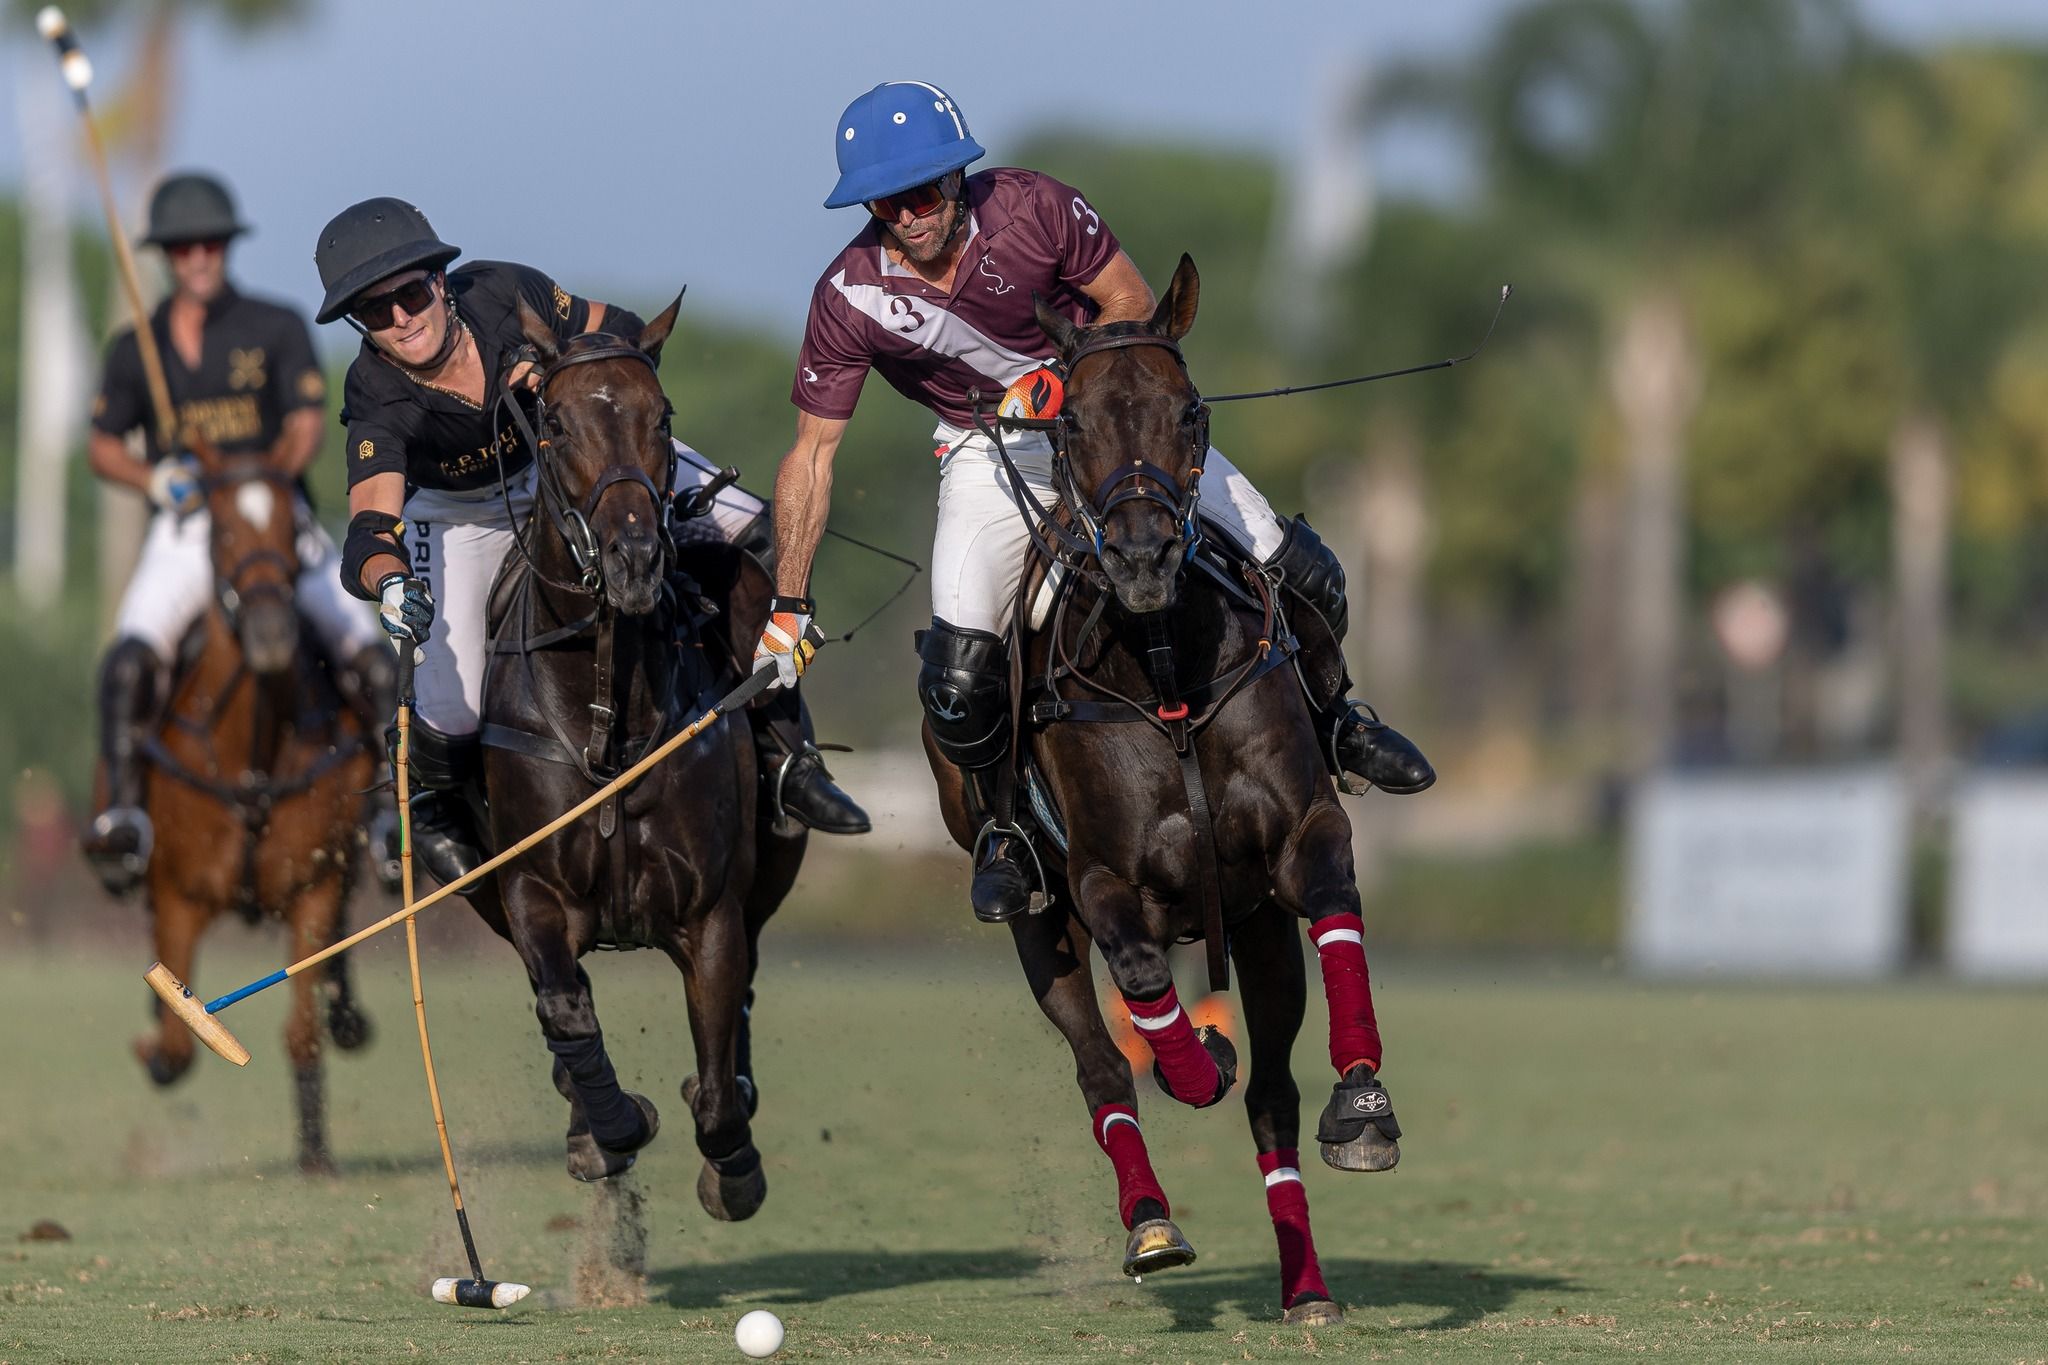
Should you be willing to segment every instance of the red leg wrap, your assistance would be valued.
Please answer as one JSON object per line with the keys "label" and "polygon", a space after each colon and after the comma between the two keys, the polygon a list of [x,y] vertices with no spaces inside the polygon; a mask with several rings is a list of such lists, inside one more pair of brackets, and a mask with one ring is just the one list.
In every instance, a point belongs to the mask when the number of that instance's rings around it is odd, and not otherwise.
{"label": "red leg wrap", "polygon": [[1206,1105],[1216,1093],[1221,1079],[1215,1061],[1199,1041],[1172,985],[1162,997],[1149,1003],[1124,999],[1134,1024],[1161,1065],[1171,1097],[1190,1105]]}
{"label": "red leg wrap", "polygon": [[1382,1045],[1374,1010],[1366,959],[1362,942],[1362,920],[1357,914],[1343,913],[1315,921],[1309,930],[1317,948],[1329,1011],[1331,1061],[1340,1076],[1362,1061],[1377,1070],[1382,1060]]}
{"label": "red leg wrap", "polygon": [[1092,1116],[1096,1141],[1111,1161],[1117,1180],[1120,1217],[1128,1230],[1132,1225],[1134,1208],[1143,1199],[1155,1199],[1170,1214],[1170,1206],[1154,1174],[1134,1110],[1128,1105],[1110,1104],[1098,1108]]}
{"label": "red leg wrap", "polygon": [[1300,1299],[1329,1299],[1329,1295],[1322,1276],[1314,1246],[1305,1191],[1297,1169],[1298,1152],[1293,1148],[1258,1155],[1258,1163],[1266,1181],[1266,1198],[1278,1245],[1281,1264],[1282,1308],[1292,1308]]}

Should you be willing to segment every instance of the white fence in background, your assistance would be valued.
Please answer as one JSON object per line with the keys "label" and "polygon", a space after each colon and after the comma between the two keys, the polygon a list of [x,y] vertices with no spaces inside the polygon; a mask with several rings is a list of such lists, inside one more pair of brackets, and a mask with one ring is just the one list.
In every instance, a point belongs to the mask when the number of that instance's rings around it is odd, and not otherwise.
{"label": "white fence in background", "polygon": [[2048,775],[1972,776],[1961,785],[1953,807],[1951,868],[1947,904],[1947,958],[1957,973],[1977,978],[2048,979]]}
{"label": "white fence in background", "polygon": [[1642,784],[1631,812],[1626,945],[1631,965],[1648,973],[1855,978],[1889,974],[1902,964],[1906,946],[1909,804],[1903,782],[1890,770],[1862,768],[1822,772],[1733,775],[1661,775]]}

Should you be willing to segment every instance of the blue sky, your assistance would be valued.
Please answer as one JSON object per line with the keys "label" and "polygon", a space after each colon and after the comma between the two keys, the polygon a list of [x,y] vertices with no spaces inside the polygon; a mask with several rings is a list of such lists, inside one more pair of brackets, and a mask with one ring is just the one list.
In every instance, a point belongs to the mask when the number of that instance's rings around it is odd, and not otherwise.
{"label": "blue sky", "polygon": [[[819,208],[834,175],[830,131],[842,105],[876,80],[911,77],[947,86],[997,163],[1032,131],[1052,123],[1293,153],[1307,141],[1319,92],[1346,66],[1458,51],[1477,41],[1514,0],[1447,0],[1434,6],[1373,0],[1298,0],[1270,7],[1210,0],[1130,4],[1053,0],[1017,5],[706,4],[691,0],[542,5],[515,0],[324,0],[304,24],[251,40],[202,22],[188,29],[170,139],[170,165],[213,168],[231,179],[257,232],[239,247],[234,269],[247,287],[310,304],[319,296],[310,251],[321,222],[350,201],[385,192],[413,199],[470,256],[511,256],[548,269],[571,287],[645,308],[687,281],[693,305],[794,331],[814,275],[856,226],[852,213]],[[2016,35],[2048,42],[2048,5],[2039,0],[1868,0],[1863,10],[1880,29],[1911,40]],[[31,34],[9,33],[0,54],[9,81],[43,81],[60,102],[53,64]],[[0,184],[18,181],[22,162],[18,98],[0,99]],[[122,33],[85,34],[109,92],[128,66]],[[1395,147],[1378,172],[1389,179],[1430,175],[1431,149]],[[147,186],[121,184],[124,203],[138,206]]]}

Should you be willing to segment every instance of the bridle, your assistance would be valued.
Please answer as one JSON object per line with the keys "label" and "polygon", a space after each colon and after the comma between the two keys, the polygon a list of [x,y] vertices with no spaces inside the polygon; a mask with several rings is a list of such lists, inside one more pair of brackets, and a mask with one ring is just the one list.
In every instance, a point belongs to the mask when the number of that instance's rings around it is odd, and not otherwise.
{"label": "bridle", "polygon": [[[294,600],[299,564],[275,548],[260,546],[246,553],[225,569],[214,570],[214,596],[231,630],[239,630],[241,610],[250,602],[270,597],[289,604]],[[295,479],[268,464],[253,464],[203,476],[199,484],[209,498],[219,489],[260,481],[272,486],[284,511],[296,519]],[[252,569],[272,565],[280,572],[280,580],[244,588],[244,580]]]}
{"label": "bridle", "polygon": [[[1134,500],[1154,503],[1173,515],[1183,540],[1183,564],[1193,557],[1200,543],[1199,482],[1209,444],[1209,408],[1197,391],[1191,396],[1180,420],[1188,430],[1190,465],[1185,479],[1141,456],[1119,462],[1088,494],[1079,487],[1070,453],[1075,429],[1070,413],[1062,412],[1047,420],[989,416],[978,391],[971,396],[977,429],[990,441],[1004,467],[1014,502],[1032,530],[1032,541],[1054,563],[1067,559],[1100,561],[1108,516]],[[1083,534],[1077,534],[1052,516],[1018,474],[1001,438],[1003,429],[1045,432],[1051,445],[1053,481],[1060,499],[1071,511]],[[1176,341],[1150,330],[1147,322],[1115,323],[1091,333],[1061,364],[1070,375],[1084,359],[1103,352],[1138,347],[1158,347],[1169,352],[1185,376],[1188,367]],[[1041,527],[1056,539],[1064,555],[1040,536]]]}
{"label": "bridle", "polygon": [[[530,554],[517,520],[511,517],[509,491],[500,459],[499,486],[521,555],[537,575],[552,586],[589,595],[598,595],[604,584],[601,550],[590,524],[605,496],[620,484],[637,484],[649,494],[660,537],[663,563],[673,562],[674,542],[670,518],[674,460],[669,456],[672,407],[665,399],[658,430],[658,463],[662,472],[660,485],[638,464],[611,464],[600,471],[581,503],[571,502],[550,454],[565,438],[558,419],[552,417],[547,400],[548,387],[563,371],[579,364],[618,359],[634,359],[658,376],[657,361],[637,347],[617,341],[565,354],[543,370],[536,390],[535,413],[531,422],[510,387],[502,388],[497,403],[506,409],[536,458],[538,502],[569,551],[580,576],[578,583],[563,583],[545,574]],[[507,372],[524,357],[517,350],[505,359]]]}

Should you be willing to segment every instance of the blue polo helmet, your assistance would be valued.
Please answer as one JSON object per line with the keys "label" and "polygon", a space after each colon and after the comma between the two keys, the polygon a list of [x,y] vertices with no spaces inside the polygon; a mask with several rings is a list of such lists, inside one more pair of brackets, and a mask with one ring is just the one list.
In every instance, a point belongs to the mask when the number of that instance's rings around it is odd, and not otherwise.
{"label": "blue polo helmet", "polygon": [[873,201],[927,183],[985,156],[950,96],[934,85],[912,81],[883,82],[854,100],[838,119],[834,138],[840,177],[824,205],[829,209]]}

